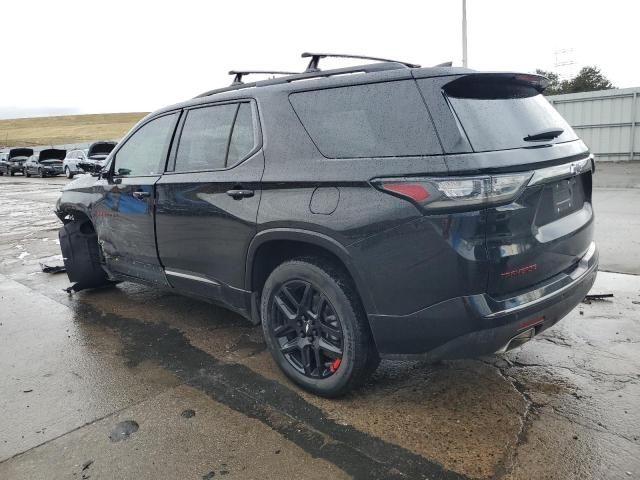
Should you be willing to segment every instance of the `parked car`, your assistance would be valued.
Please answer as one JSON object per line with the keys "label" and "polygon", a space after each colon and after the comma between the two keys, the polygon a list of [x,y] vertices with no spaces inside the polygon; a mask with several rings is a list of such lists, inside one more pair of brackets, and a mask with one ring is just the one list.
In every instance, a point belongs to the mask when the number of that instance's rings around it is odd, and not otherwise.
{"label": "parked car", "polygon": [[2,176],[5,169],[6,168],[5,166],[6,162],[7,164],[8,152],[0,152],[0,176]]}
{"label": "parked car", "polygon": [[439,360],[491,354],[512,349],[555,324],[583,299],[596,278],[598,255],[593,235],[592,180],[593,160],[587,147],[541,94],[548,82],[539,75],[484,72],[443,66],[424,68],[392,60],[333,70],[319,70],[318,63],[325,54],[313,55],[307,72],[258,82],[234,84],[152,113],[136,125],[111,154],[109,166],[98,178],[82,177],[65,186],[57,205],[57,214],[64,223],[59,238],[69,278],[78,290],[127,279],[221,303],[262,327],[267,345],[280,369],[299,386],[326,397],[343,394],[374,371],[380,358]]}
{"label": "parked car", "polygon": [[74,175],[82,173],[95,173],[101,170],[104,166],[109,153],[115,148],[118,142],[108,141],[102,141],[91,144],[88,150],[73,150],[69,152],[63,162],[63,169],[66,176],[70,179],[74,177]]}
{"label": "parked car", "polygon": [[14,148],[9,150],[9,152],[5,154],[5,159],[0,161],[0,176],[5,174],[13,176],[17,173],[23,173],[23,166],[25,162],[33,153],[33,149],[29,148]]}
{"label": "parked car", "polygon": [[49,149],[44,149],[28,158],[24,164],[24,173],[28,178],[32,175],[37,175],[42,178],[49,176],[55,176],[63,173],[62,164],[66,154],[66,150],[51,148]]}

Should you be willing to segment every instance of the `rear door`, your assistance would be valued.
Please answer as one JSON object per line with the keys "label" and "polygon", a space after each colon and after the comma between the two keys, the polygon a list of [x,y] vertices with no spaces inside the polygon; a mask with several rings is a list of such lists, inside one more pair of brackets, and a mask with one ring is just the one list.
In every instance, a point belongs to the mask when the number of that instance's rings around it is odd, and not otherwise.
{"label": "rear door", "polygon": [[156,222],[158,249],[168,280],[173,287],[234,305],[234,297],[244,285],[244,265],[248,246],[256,231],[256,219],[260,196],[260,182],[264,167],[264,159],[261,148],[261,140],[255,101],[245,101],[201,106],[187,110],[181,122],[179,139],[176,143],[168,169],[157,184],[158,201]]}
{"label": "rear door", "polygon": [[100,199],[95,205],[93,213],[94,222],[109,268],[120,274],[157,284],[166,285],[166,280],[157,255],[154,226],[155,204],[155,186],[165,165],[179,113],[173,112],[153,119],[140,126],[133,134],[128,137],[114,155],[108,175],[96,183]]}

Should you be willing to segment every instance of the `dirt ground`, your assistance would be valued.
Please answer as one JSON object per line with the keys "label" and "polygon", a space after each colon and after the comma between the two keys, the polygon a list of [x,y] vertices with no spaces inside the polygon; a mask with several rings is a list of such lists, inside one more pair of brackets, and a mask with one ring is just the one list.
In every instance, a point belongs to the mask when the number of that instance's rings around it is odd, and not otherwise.
{"label": "dirt ground", "polygon": [[261,479],[306,478],[385,479],[389,478],[618,479],[640,478],[640,262],[638,253],[640,166],[599,165],[594,196],[602,269],[592,292],[615,294],[613,299],[580,304],[567,318],[523,347],[501,356],[436,364],[384,361],[370,383],[343,399],[324,400],[297,389],[279,373],[265,349],[260,329],[220,307],[125,282],[114,288],[66,294],[67,275],[41,273],[40,263],[59,253],[57,234],[59,223],[51,210],[65,179],[0,177],[0,412],[0,479],[99,478]]}

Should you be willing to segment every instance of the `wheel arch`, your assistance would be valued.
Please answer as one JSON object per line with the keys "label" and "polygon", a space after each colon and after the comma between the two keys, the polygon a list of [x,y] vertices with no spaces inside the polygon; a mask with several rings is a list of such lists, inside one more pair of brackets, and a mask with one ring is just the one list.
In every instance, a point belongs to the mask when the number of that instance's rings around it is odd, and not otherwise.
{"label": "wheel arch", "polygon": [[245,290],[253,292],[260,292],[269,274],[277,265],[289,259],[305,255],[314,255],[323,256],[333,259],[346,271],[353,281],[367,315],[376,312],[375,304],[347,249],[341,244],[329,236],[316,232],[300,229],[278,228],[263,231],[258,233],[251,242],[248,249],[245,271]]}

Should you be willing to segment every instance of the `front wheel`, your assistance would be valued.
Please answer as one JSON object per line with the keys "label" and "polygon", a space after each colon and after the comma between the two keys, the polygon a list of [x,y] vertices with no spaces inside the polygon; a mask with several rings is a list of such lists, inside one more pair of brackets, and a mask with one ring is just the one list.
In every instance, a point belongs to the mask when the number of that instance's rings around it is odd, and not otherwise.
{"label": "front wheel", "polygon": [[373,343],[365,314],[360,304],[358,295],[349,276],[338,266],[327,260],[313,257],[308,257],[285,262],[277,267],[268,278],[263,289],[261,303],[261,314],[264,336],[273,357],[280,368],[289,378],[303,388],[321,396],[334,397],[342,395],[364,381],[377,367],[379,358]]}
{"label": "front wheel", "polygon": [[71,179],[73,179],[74,175],[74,173],[70,171],[69,166],[65,167],[65,172],[66,178]]}

